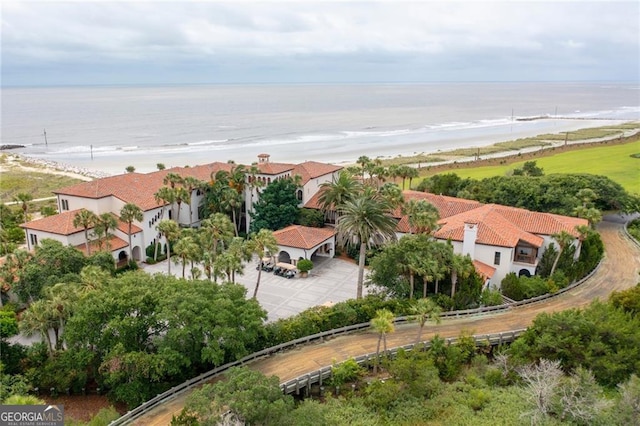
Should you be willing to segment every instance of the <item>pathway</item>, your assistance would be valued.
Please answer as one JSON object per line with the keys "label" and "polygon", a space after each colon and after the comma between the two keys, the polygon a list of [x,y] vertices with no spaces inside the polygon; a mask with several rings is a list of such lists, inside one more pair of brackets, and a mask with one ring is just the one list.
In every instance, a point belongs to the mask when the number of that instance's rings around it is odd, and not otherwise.
{"label": "pathway", "polygon": [[[587,305],[595,299],[605,300],[611,292],[632,287],[638,283],[640,270],[640,248],[629,240],[623,233],[623,220],[618,216],[610,216],[598,226],[605,245],[605,258],[599,270],[588,280],[580,286],[549,300],[526,306],[515,308],[509,311],[486,316],[454,319],[445,319],[440,325],[426,326],[423,338],[431,337],[437,334],[443,337],[456,337],[465,329],[477,334],[495,333],[527,327],[539,313],[559,311]],[[341,361],[360,355],[375,352],[378,336],[370,331],[354,334],[344,335],[324,342],[301,347],[295,350],[284,352],[251,363],[250,367],[260,371],[267,375],[276,375],[283,382]],[[180,396],[153,410],[134,424],[138,425],[168,425],[173,415],[181,411],[187,395]],[[395,347],[414,342],[418,329],[416,324],[405,324],[397,327],[396,331],[387,337],[389,347]]]}

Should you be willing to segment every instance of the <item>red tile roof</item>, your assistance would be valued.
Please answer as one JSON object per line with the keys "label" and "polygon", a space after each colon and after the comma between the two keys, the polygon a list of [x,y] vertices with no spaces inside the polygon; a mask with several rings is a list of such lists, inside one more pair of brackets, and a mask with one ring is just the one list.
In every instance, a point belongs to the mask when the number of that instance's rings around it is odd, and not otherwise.
{"label": "red tile roof", "polygon": [[268,175],[278,175],[284,173],[288,171],[292,171],[296,166],[295,164],[281,163],[264,162],[256,164],[256,166],[261,174]]}
{"label": "red tile roof", "polygon": [[439,239],[448,239],[456,241],[463,241],[465,223],[473,223],[478,224],[476,243],[493,246],[510,247],[516,247],[519,241],[524,241],[535,247],[541,247],[544,241],[542,237],[535,235],[524,230],[515,225],[502,215],[496,205],[488,204],[466,212],[457,215],[442,219],[438,222],[440,227],[433,235]]}
{"label": "red tile roof", "polygon": [[465,212],[481,206],[483,204],[478,201],[452,197],[411,190],[404,190],[403,195],[406,202],[413,200],[425,200],[434,205],[438,211],[441,219]]}
{"label": "red tile roof", "polygon": [[74,227],[73,223],[75,216],[81,209],[69,211],[35,220],[19,225],[23,228],[33,230],[46,232],[61,235],[71,235],[80,232],[84,232],[83,228]]}
{"label": "red tile roof", "polygon": [[329,227],[321,228],[307,227],[299,225],[291,225],[273,233],[278,245],[306,249],[311,249],[321,244],[336,235],[335,229]]}
{"label": "red tile roof", "polygon": [[486,279],[488,279],[492,278],[492,277],[496,270],[497,269],[493,267],[482,262],[477,260],[473,260],[473,264],[477,273]]}
{"label": "red tile roof", "polygon": [[588,221],[584,219],[547,213],[534,212],[519,208],[498,205],[494,205],[497,211],[511,222],[525,231],[541,235],[551,235],[564,230],[577,237],[578,233],[575,229],[576,226],[588,226]]}
{"label": "red tile roof", "polygon": [[206,182],[210,180],[210,176],[220,170],[231,171],[233,164],[216,162],[192,167],[176,167],[146,174],[134,173],[128,173],[81,183],[54,191],[54,193],[61,195],[67,195],[95,199],[113,196],[127,203],[134,203],[144,211],[150,210],[160,206],[153,195],[164,185],[163,181],[167,174],[174,173],[184,177],[190,176]]}
{"label": "red tile roof", "polygon": [[333,173],[342,169],[342,167],[340,166],[312,161],[307,161],[297,165],[293,170],[292,174],[302,176],[301,184],[304,185],[310,180],[318,177]]}
{"label": "red tile roof", "polygon": [[[39,219],[20,225],[23,228],[28,229],[62,235],[71,235],[80,232],[84,232],[84,228],[80,227],[75,227],[73,223],[76,214],[82,210],[77,208],[77,210],[69,211],[46,217]],[[117,229],[126,234],[128,233],[128,223],[121,221],[117,215],[111,213],[111,215],[117,219]],[[132,224],[131,230],[132,234],[142,232],[142,229],[134,224]]]}
{"label": "red tile roof", "polygon": [[[128,243],[125,241],[115,236],[111,235],[109,239],[109,251],[112,252],[128,247]],[[94,240],[90,242],[91,253],[95,253],[102,250],[106,250],[107,244],[103,241],[101,246],[99,241]],[[88,254],[86,250],[86,246],[84,243],[76,246],[74,247],[86,255]]]}
{"label": "red tile roof", "polygon": [[304,207],[307,208],[320,210],[321,209],[319,199],[320,195],[322,194],[325,189],[326,188],[321,188],[305,203]]}
{"label": "red tile roof", "polygon": [[[404,190],[403,194],[405,202],[412,200],[423,200],[432,204],[438,210],[440,218],[444,218],[475,209],[483,205],[480,202],[452,197],[410,190]],[[399,207],[394,211],[393,216],[400,219],[397,225],[397,232],[408,233],[410,229],[409,224],[408,217],[402,214],[402,208]]]}

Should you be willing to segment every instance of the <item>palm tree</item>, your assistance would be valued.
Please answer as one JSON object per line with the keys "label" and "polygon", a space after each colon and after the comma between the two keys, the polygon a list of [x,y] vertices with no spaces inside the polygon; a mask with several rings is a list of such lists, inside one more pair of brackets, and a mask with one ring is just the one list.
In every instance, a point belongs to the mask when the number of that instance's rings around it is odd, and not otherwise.
{"label": "palm tree", "polygon": [[227,281],[235,283],[235,273],[242,274],[244,270],[244,266],[243,261],[250,261],[252,257],[252,253],[248,251],[247,244],[243,238],[235,237],[231,242],[227,250],[220,254],[216,260],[214,267],[216,275],[222,276],[226,275]]}
{"label": "palm tree", "polygon": [[403,205],[401,213],[407,216],[409,224],[409,233],[413,233],[414,230],[419,233],[424,233],[429,234],[436,229],[439,218],[439,213],[436,207],[427,201],[423,200],[414,200],[412,199]]}
{"label": "palm tree", "polygon": [[201,239],[201,243],[208,254],[205,259],[205,270],[209,279],[211,279],[211,267],[215,261],[218,254],[218,243],[231,239],[234,234],[234,227],[229,218],[225,215],[221,213],[214,213],[209,218],[202,221],[200,231],[202,237]]}
{"label": "palm tree", "polygon": [[408,167],[406,173],[407,178],[408,176],[409,182],[409,189],[411,189],[413,179],[419,177],[419,172],[416,168],[412,167]]}
{"label": "palm tree", "polygon": [[246,184],[246,175],[247,171],[244,165],[236,165],[230,170],[229,175],[229,186],[235,190],[240,194],[243,194]]}
{"label": "palm tree", "polygon": [[178,225],[175,221],[167,219],[162,219],[156,227],[162,237],[163,235],[167,243],[167,253],[168,275],[172,274],[171,273],[171,242],[178,238],[180,233],[180,229]]}
{"label": "palm tree", "polygon": [[597,198],[597,194],[590,188],[583,188],[577,192],[576,196],[581,204],[574,209],[574,214],[578,217],[587,219],[590,225],[594,230],[596,224],[602,220],[602,212],[594,206],[593,201]]}
{"label": "palm tree", "polygon": [[460,277],[464,279],[468,277],[472,274],[475,269],[472,260],[468,254],[464,256],[460,254],[455,254],[454,252],[451,262],[451,282],[452,286],[451,291],[451,298],[453,299],[455,295],[457,282]]}
{"label": "palm tree", "polygon": [[388,176],[393,179],[393,183],[397,183],[396,182],[397,177],[399,177],[399,168],[400,166],[396,164],[393,164],[388,167]]}
{"label": "palm tree", "polygon": [[440,318],[441,308],[432,300],[427,298],[417,299],[410,309],[412,314],[412,318],[417,321],[419,325],[419,329],[415,344],[418,344],[421,340],[422,332],[427,321],[432,320],[439,324],[440,322]]}
{"label": "palm tree", "polygon": [[187,203],[189,206],[191,202],[191,193],[186,190],[185,188],[181,187],[177,187],[173,189],[174,196],[177,207],[177,212],[175,220],[178,224],[179,222],[180,213],[182,202]]}
{"label": "palm tree", "polygon": [[80,281],[78,287],[78,293],[80,297],[84,297],[88,294],[103,287],[110,277],[110,274],[99,266],[91,265],[83,267],[80,273]]}
{"label": "palm tree", "polygon": [[263,258],[267,253],[274,254],[278,251],[278,245],[272,231],[267,229],[261,229],[257,234],[255,233],[251,235],[248,244],[248,250],[253,254],[257,255],[259,259],[258,272],[256,286],[252,297],[256,300],[260,282],[263,263]]}
{"label": "palm tree", "polygon": [[128,224],[128,235],[129,253],[129,257],[130,261],[133,260],[132,251],[132,241],[131,237],[132,229],[132,225],[133,221],[141,222],[144,219],[142,210],[136,205],[132,203],[126,203],[122,208],[120,212],[120,219],[124,222]]}
{"label": "palm tree", "polygon": [[220,199],[221,206],[225,211],[230,212],[232,217],[232,221],[234,228],[235,236],[239,236],[238,229],[237,213],[242,205],[242,194],[238,193],[233,188],[229,187],[223,190],[221,194],[221,201]]}
{"label": "palm tree", "polygon": [[53,346],[49,332],[50,329],[53,325],[54,320],[50,312],[50,305],[43,299],[34,302],[22,313],[19,325],[20,331],[27,337],[32,335],[38,332],[47,343],[48,351],[50,355],[53,353]]}
{"label": "palm tree", "polygon": [[358,158],[356,162],[358,164],[361,166],[362,180],[363,183],[365,180],[365,170],[367,166],[371,163],[371,159],[367,156],[362,155]]}
{"label": "palm tree", "polygon": [[[112,213],[106,212],[98,216],[96,224],[94,230],[100,235],[104,235],[104,239],[107,251],[111,248],[109,239],[111,234],[110,235],[109,231],[116,228],[118,224],[116,217]],[[99,245],[102,247],[102,244]]]}
{"label": "palm tree", "polygon": [[155,200],[158,204],[162,204],[163,208],[163,215],[164,217],[164,212],[167,205],[172,205],[176,200],[175,193],[172,188],[166,187],[160,187],[154,195]]}
{"label": "palm tree", "polygon": [[183,181],[183,184],[189,195],[189,200],[191,200],[187,203],[189,206],[189,226],[191,226],[193,219],[192,197],[193,191],[203,186],[204,182],[203,182],[196,178],[191,176],[186,176]]}
{"label": "palm tree", "polygon": [[404,197],[401,188],[397,185],[393,183],[389,182],[383,185],[379,190],[380,194],[389,204],[394,209],[404,204]]}
{"label": "palm tree", "polygon": [[62,349],[63,343],[61,336],[61,332],[64,328],[67,320],[70,318],[73,308],[76,304],[78,299],[78,294],[77,287],[66,283],[58,283],[51,287],[47,287],[44,292],[46,296],[46,302],[48,306],[48,311],[51,318],[51,327],[54,331],[55,343],[55,349],[58,350]]}
{"label": "palm tree", "polygon": [[362,184],[355,179],[352,174],[345,170],[342,170],[339,174],[337,180],[333,182],[326,182],[320,185],[320,194],[318,199],[321,208],[325,213],[325,217],[329,218],[330,212],[336,212],[346,201],[351,200],[362,190]]}
{"label": "palm tree", "polygon": [[182,184],[183,179],[180,175],[176,173],[170,172],[164,177],[163,182],[165,185],[169,185],[173,190],[176,186],[177,185]]}
{"label": "palm tree", "polygon": [[187,262],[196,258],[199,253],[199,247],[195,240],[192,236],[181,237],[177,242],[174,247],[174,251],[177,256],[182,264],[182,278],[185,279],[185,271]]}
{"label": "palm tree", "polygon": [[86,209],[82,209],[75,214],[73,221],[73,227],[82,227],[84,230],[85,240],[85,244],[87,255],[91,255],[89,240],[88,230],[96,225],[98,217],[95,213]]}
{"label": "palm tree", "polygon": [[357,285],[357,299],[362,298],[365,260],[367,247],[378,245],[388,241],[395,240],[396,221],[388,215],[389,207],[388,203],[379,197],[360,196],[352,200],[347,201],[338,207],[340,216],[336,228],[340,244],[352,243],[360,245],[358,278]]}
{"label": "palm tree", "polygon": [[558,263],[563,252],[573,241],[575,237],[563,229],[561,232],[557,233],[551,235],[554,240],[558,243],[559,249],[553,264],[549,275],[552,276],[556,269]]}
{"label": "palm tree", "polygon": [[25,193],[18,193],[13,198],[16,203],[21,205],[21,209],[23,210],[24,222],[28,222],[28,203],[33,200],[33,198],[31,194]]}
{"label": "palm tree", "polygon": [[394,331],[394,314],[387,309],[377,310],[375,317],[371,321],[371,326],[378,334],[378,339],[376,353],[376,362],[374,366],[374,374],[377,374],[377,372],[380,356],[380,346],[382,341],[384,344],[384,352],[387,353],[387,346],[386,335]]}

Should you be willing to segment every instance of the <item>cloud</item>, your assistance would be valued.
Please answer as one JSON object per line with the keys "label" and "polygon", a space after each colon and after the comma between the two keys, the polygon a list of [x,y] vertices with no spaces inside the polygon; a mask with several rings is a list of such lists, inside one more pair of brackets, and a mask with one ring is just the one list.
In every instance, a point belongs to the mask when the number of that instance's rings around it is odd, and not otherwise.
{"label": "cloud", "polygon": [[[14,83],[20,71],[35,75],[37,70],[46,68],[73,73],[85,79],[90,68],[95,67],[94,75],[100,74],[99,67],[126,74],[133,80],[140,79],[139,68],[150,64],[165,69],[163,77],[171,80],[171,69],[175,69],[174,82],[179,82],[182,64],[219,69],[215,81],[232,81],[239,73],[249,79],[252,67],[258,72],[268,68],[273,78],[288,81],[313,63],[337,77],[341,69],[345,80],[357,81],[359,75],[394,80],[400,75],[428,74],[441,77],[449,74],[434,66],[451,66],[456,76],[468,80],[492,78],[511,68],[510,80],[531,73],[531,67],[545,69],[555,66],[555,58],[566,56],[562,74],[565,79],[604,78],[638,78],[639,22],[640,6],[635,2],[457,1],[445,2],[311,2],[307,1],[281,2],[124,2],[32,2],[3,2],[2,9],[2,79]],[[586,72],[577,66],[599,60],[615,61],[617,67],[596,66]],[[420,66],[419,71],[402,70],[403,66]],[[375,68],[385,63],[386,74]],[[204,71],[199,78],[207,80]]]}

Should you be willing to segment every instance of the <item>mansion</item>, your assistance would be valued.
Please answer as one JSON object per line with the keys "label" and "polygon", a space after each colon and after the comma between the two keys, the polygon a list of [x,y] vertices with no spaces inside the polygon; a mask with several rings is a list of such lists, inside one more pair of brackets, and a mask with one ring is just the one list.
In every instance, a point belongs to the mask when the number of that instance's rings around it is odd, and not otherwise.
{"label": "mansion", "polygon": [[[133,172],[76,184],[56,191],[58,214],[20,225],[25,229],[28,249],[33,250],[42,239],[49,238],[85,251],[85,229],[73,226],[75,215],[83,208],[98,214],[112,213],[119,223],[110,238],[109,249],[119,265],[128,261],[129,251],[134,261],[141,262],[146,259],[145,249],[159,240],[163,243],[156,227],[158,222],[174,211],[181,227],[198,227],[202,219],[199,208],[205,197],[200,188],[191,189],[189,202],[175,203],[170,210],[154,195],[164,186],[167,175],[171,173],[208,183],[218,171],[231,171],[235,164],[217,162],[193,167],[178,167],[144,174]],[[477,270],[485,279],[486,283],[497,286],[508,273],[514,272],[519,275],[533,275],[545,249],[553,240],[552,235],[564,230],[574,235],[578,255],[580,242],[575,227],[589,223],[584,219],[530,211],[522,209],[409,190],[403,191],[405,200],[426,200],[437,208],[440,216],[439,227],[433,234],[436,239],[453,243],[454,252],[470,256]],[[296,194],[301,207],[319,209],[320,185],[335,181],[343,167],[311,161],[298,164],[274,163],[267,154],[260,154],[251,177],[247,174],[246,180],[259,179],[265,186],[279,179],[298,176],[300,188]],[[279,245],[278,261],[296,264],[298,258],[310,259],[316,255],[333,257],[335,253],[335,231],[332,227],[314,228],[293,225],[273,233]],[[261,194],[255,185],[246,185],[244,189],[243,221],[245,230],[249,229],[254,204]],[[126,203],[136,204],[143,211],[143,221],[134,222],[129,236],[129,226],[117,217]],[[409,233],[408,220],[398,208],[392,215],[397,221],[397,237]]]}

